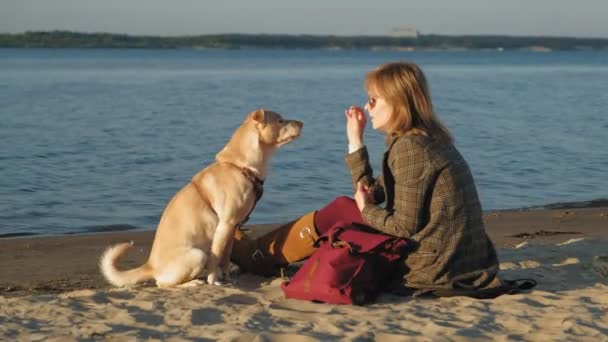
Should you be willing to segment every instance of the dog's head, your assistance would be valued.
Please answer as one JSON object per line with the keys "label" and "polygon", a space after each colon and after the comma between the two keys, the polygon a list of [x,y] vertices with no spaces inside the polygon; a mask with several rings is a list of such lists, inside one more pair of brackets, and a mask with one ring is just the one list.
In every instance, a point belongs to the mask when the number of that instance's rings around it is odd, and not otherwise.
{"label": "dog's head", "polygon": [[257,173],[260,178],[264,179],[267,165],[273,152],[279,147],[299,137],[303,126],[303,122],[292,120],[286,120],[278,113],[262,109],[260,109],[248,114],[246,118],[239,128],[235,131],[227,145],[216,155],[216,159],[220,162],[227,162],[252,169]]}
{"label": "dog's head", "polygon": [[259,139],[260,143],[271,146],[279,147],[299,137],[303,126],[302,122],[294,120],[286,120],[278,113],[263,109],[259,109],[249,114],[247,120],[250,120],[256,128],[259,134]]}

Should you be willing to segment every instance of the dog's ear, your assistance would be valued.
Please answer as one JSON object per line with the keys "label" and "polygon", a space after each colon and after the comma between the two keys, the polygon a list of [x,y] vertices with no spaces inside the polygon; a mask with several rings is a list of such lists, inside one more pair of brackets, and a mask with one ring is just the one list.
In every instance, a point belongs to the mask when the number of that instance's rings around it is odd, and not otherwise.
{"label": "dog's ear", "polygon": [[258,109],[250,114],[250,118],[255,122],[262,124],[266,123],[265,122],[265,113],[264,109]]}

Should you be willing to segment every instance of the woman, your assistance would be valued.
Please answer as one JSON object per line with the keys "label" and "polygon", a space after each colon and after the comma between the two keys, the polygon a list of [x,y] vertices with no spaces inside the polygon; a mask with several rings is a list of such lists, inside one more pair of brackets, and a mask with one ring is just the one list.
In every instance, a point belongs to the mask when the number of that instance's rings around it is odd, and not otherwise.
{"label": "woman", "polygon": [[382,175],[374,180],[363,138],[366,119],[363,108],[352,106],[345,113],[349,152],[345,159],[351,173],[355,198],[340,197],[324,208],[304,216],[266,235],[254,240],[237,233],[232,259],[239,266],[258,274],[273,274],[279,266],[306,258],[314,252],[312,242],[339,221],[364,224],[380,232],[408,239],[414,250],[405,257],[403,285],[409,288],[425,290],[444,289],[479,289],[500,286],[497,276],[498,262],[494,247],[486,233],[482,219],[482,212],[473,178],[466,162],[454,146],[449,132],[435,116],[425,76],[415,63],[400,62],[381,65],[367,74],[364,85],[369,98],[365,106],[374,129],[386,134],[387,149],[384,155]]}

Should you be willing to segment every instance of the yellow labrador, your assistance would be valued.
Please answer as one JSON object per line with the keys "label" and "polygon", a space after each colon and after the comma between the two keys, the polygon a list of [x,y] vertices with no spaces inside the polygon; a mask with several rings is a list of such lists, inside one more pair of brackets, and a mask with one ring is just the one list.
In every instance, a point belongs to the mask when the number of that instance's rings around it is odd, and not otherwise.
{"label": "yellow labrador", "polygon": [[148,260],[142,266],[129,270],[123,271],[116,269],[116,261],[133,243],[122,243],[109,247],[102,256],[100,262],[101,272],[110,283],[116,286],[131,285],[147,279],[155,279],[157,286],[164,287],[185,283],[194,284],[199,282],[195,279],[206,270],[208,284],[217,284],[227,273],[234,234],[239,224],[246,220],[261,195],[262,185],[272,153],[279,147],[299,137],[303,124],[294,120],[285,120],[277,113],[261,109],[249,114],[227,144],[216,156],[216,161],[196,174],[190,182],[174,195],[162,214]]}

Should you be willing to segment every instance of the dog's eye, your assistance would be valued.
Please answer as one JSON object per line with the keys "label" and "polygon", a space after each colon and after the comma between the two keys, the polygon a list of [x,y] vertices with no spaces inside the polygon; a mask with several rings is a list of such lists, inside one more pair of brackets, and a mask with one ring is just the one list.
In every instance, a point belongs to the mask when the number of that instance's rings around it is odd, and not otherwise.
{"label": "dog's eye", "polygon": [[283,124],[285,122],[283,121],[285,120],[282,119],[278,120],[278,122],[279,124]]}

